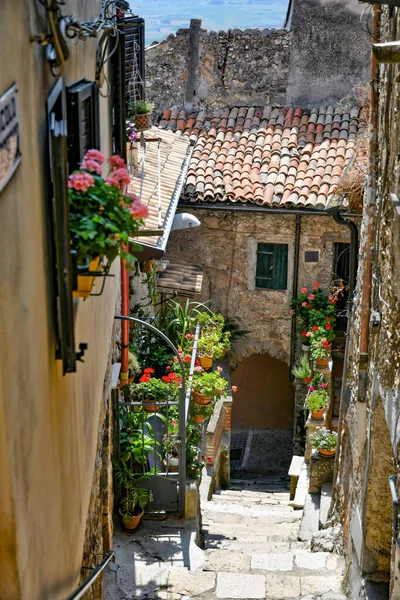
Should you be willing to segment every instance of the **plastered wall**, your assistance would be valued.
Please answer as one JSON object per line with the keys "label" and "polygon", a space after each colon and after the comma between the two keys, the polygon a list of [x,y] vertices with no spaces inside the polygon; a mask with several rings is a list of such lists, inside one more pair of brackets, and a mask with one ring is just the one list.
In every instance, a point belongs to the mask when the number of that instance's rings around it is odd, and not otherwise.
{"label": "plastered wall", "polygon": [[[22,0],[16,4],[14,0],[3,0],[0,4],[0,31],[1,49],[0,94],[16,81],[19,92],[22,162],[14,176],[0,195],[0,476],[2,495],[1,505],[0,568],[0,598],[6,600],[20,599],[41,600],[66,598],[79,583],[87,518],[93,480],[103,386],[107,367],[119,270],[117,262],[113,267],[114,278],[107,279],[103,296],[75,302],[75,343],[88,342],[84,363],[78,363],[77,373],[63,376],[61,362],[55,360],[55,340],[50,308],[53,283],[49,260],[48,233],[45,220],[46,148],[45,100],[55,82],[44,59],[45,49],[30,42],[30,35],[48,32],[40,3],[34,0]],[[68,84],[82,77],[94,80],[96,40],[70,44],[71,56],[66,66],[65,79]],[[61,11],[78,15],[81,20],[91,20],[99,14],[102,0],[70,0]],[[101,98],[101,148],[106,155],[110,154],[110,100]]]}

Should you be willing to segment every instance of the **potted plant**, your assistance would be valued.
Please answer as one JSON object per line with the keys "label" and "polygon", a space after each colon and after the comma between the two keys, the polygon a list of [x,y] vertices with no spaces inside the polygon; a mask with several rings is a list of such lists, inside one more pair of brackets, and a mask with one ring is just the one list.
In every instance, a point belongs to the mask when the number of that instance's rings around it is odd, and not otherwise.
{"label": "potted plant", "polygon": [[83,159],[80,170],[74,171],[68,178],[69,196],[69,212],[71,247],[76,257],[78,276],[74,296],[86,298],[90,295],[94,280],[103,258],[110,264],[119,254],[131,265],[135,258],[123,248],[129,244],[129,237],[134,235],[148,213],[147,207],[141,204],[136,196],[123,194],[121,189],[130,183],[130,177],[123,159],[116,155],[109,158],[110,168],[107,178],[103,179],[101,172],[105,157],[97,150],[89,150]]}
{"label": "potted plant", "polygon": [[192,396],[195,403],[201,406],[205,406],[209,405],[213,398],[218,398],[222,395],[226,396],[227,381],[221,376],[222,370],[221,366],[217,370],[210,372],[205,372],[201,366],[197,366],[194,371],[191,385],[192,387]]}
{"label": "potted plant", "polygon": [[142,377],[139,379],[139,383],[135,383],[131,384],[131,389],[132,399],[141,400],[143,408],[146,412],[155,412],[160,410],[162,406],[162,403],[169,399],[175,400],[177,394],[178,388],[183,378],[177,377],[174,382],[174,383],[162,381],[163,380],[151,377],[155,370],[151,368],[145,368]]}
{"label": "potted plant", "polygon": [[128,107],[128,117],[134,121],[136,131],[139,132],[144,131],[151,128],[150,114],[152,110],[152,106],[150,103],[143,101],[135,101],[137,102],[130,103]]}
{"label": "potted plant", "polygon": [[133,480],[126,485],[124,495],[120,502],[119,513],[122,519],[123,524],[125,528],[130,531],[135,531],[138,527],[146,505],[153,500],[152,491],[139,485],[140,479],[135,481]]}
{"label": "potted plant", "polygon": [[336,451],[337,437],[337,433],[329,430],[324,427],[322,428],[318,428],[310,437],[312,447],[317,449],[320,455],[329,457],[335,455]]}
{"label": "potted plant", "polygon": [[292,370],[293,375],[297,378],[302,380],[306,383],[310,383],[313,378],[313,373],[311,369],[307,355],[304,354],[300,357],[298,365],[297,363]]}
{"label": "potted plant", "polygon": [[163,439],[163,444],[165,455],[164,463],[169,471],[173,472],[177,472],[179,469],[179,424],[176,419],[172,419],[168,423],[168,430]]}
{"label": "potted plant", "polygon": [[190,413],[192,422],[196,424],[201,424],[204,420],[209,419],[212,415],[214,410],[215,402],[215,398],[208,404],[204,405],[200,405],[195,402],[194,401],[191,405]]}
{"label": "potted plant", "polygon": [[325,389],[318,389],[310,392],[305,401],[306,406],[310,410],[312,418],[316,420],[321,420],[324,414],[324,410],[328,402],[329,396]]}

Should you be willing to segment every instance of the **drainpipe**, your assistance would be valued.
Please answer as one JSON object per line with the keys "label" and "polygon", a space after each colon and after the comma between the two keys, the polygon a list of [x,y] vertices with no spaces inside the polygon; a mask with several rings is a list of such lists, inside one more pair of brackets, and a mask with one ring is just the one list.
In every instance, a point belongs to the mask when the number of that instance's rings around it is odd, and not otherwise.
{"label": "drainpipe", "polygon": [[350,316],[354,290],[356,285],[357,271],[358,240],[358,229],[355,223],[348,219],[343,218],[339,211],[340,207],[336,206],[331,208],[326,211],[333,219],[337,223],[342,226],[345,226],[350,229],[351,238],[350,239],[350,262],[349,285],[349,291],[347,309],[348,323]]}
{"label": "drainpipe", "polygon": [[[366,395],[369,337],[369,328],[371,304],[372,272],[372,250],[374,238],[374,219],[376,192],[376,161],[377,139],[378,75],[378,61],[372,51],[371,56],[370,115],[369,140],[369,158],[367,180],[364,205],[364,236],[365,240],[364,253],[362,260],[362,267],[363,283],[361,293],[361,304],[359,350],[359,376],[358,397],[359,401],[365,401]],[[374,5],[372,16],[372,43],[379,42],[380,19],[381,9],[379,5]]]}
{"label": "drainpipe", "polygon": [[[297,296],[298,290],[298,274],[299,268],[300,248],[301,226],[301,215],[296,214],[295,236],[294,255],[294,270],[292,292],[292,297],[294,300]],[[296,344],[296,320],[295,315],[292,315],[291,328],[291,336],[290,359],[290,376],[292,379],[292,370],[295,358]]]}
{"label": "drainpipe", "polygon": [[[128,359],[129,343],[129,321],[125,320],[122,320],[121,325],[121,360],[120,383],[123,384],[128,380],[128,365],[129,357]],[[121,258],[121,316],[129,316],[129,271],[126,265],[126,261]],[[129,251],[129,247],[123,246],[123,251]]]}

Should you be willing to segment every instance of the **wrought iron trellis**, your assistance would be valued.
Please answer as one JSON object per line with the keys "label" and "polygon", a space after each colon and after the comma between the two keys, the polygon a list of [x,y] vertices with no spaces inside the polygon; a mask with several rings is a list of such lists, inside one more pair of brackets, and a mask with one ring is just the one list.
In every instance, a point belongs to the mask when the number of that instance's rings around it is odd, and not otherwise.
{"label": "wrought iron trellis", "polygon": [[[179,389],[179,402],[167,400],[163,401],[154,399],[155,410],[152,414],[155,418],[150,417],[143,422],[142,429],[142,446],[144,450],[144,439],[149,425],[157,427],[157,410],[164,410],[168,419],[169,407],[179,405],[179,430],[177,442],[179,446],[179,473],[170,472],[168,459],[166,460],[166,472],[157,472],[157,465],[160,465],[160,461],[157,457],[157,448],[153,445],[153,455],[150,467],[153,472],[145,483],[153,490],[154,495],[164,493],[167,506],[163,507],[166,512],[177,512],[184,517],[186,474],[186,429],[188,418],[190,395],[186,393],[185,377],[183,376]],[[174,354],[181,368],[183,374],[185,373],[184,363],[177,349],[168,337],[155,326],[138,318],[120,315],[116,315],[115,319],[126,321],[148,330],[161,338]],[[140,400],[127,402],[121,401],[118,405],[133,409],[143,407],[146,399],[142,397]],[[168,498],[171,499],[174,491],[177,491],[177,511],[173,510],[173,503],[168,504]],[[195,360],[195,347],[192,356],[191,373]],[[116,426],[119,427],[119,419],[116,417]],[[158,503],[155,510],[161,510]],[[155,431],[155,436],[161,431]],[[117,431],[116,438],[120,436]]]}

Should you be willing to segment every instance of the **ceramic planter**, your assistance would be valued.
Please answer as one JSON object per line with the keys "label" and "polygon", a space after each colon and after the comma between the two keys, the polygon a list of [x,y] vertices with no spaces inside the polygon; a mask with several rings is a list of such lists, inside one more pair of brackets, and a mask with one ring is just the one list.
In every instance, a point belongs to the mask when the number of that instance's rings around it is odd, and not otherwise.
{"label": "ceramic planter", "polygon": [[[88,298],[91,294],[92,289],[96,276],[77,275],[78,286],[77,290],[73,291],[73,297],[84,298]],[[89,262],[88,270],[94,272],[98,270],[100,263],[100,257],[97,257]]]}
{"label": "ceramic planter", "polygon": [[175,457],[168,455],[168,456],[163,462],[164,464],[167,468],[169,472],[178,472],[179,470],[179,457]]}
{"label": "ceramic planter", "polygon": [[316,365],[320,367],[324,367],[328,366],[329,361],[329,357],[328,355],[324,358],[316,358]]}
{"label": "ceramic planter", "polygon": [[205,395],[199,393],[195,391],[192,391],[192,395],[193,399],[196,404],[201,406],[205,406],[209,405],[213,397],[209,397]]}
{"label": "ceramic planter", "polygon": [[135,114],[132,118],[135,124],[135,128],[137,132],[139,132],[147,130],[151,128],[151,120],[149,112],[148,114],[136,115]]}
{"label": "ceramic planter", "polygon": [[213,361],[213,357],[211,356],[200,356],[199,359],[201,367],[205,370],[212,368]]}
{"label": "ceramic planter", "polygon": [[324,415],[324,408],[321,409],[317,411],[311,411],[311,415],[314,420],[322,420]]}
{"label": "ceramic planter", "polygon": [[331,450],[319,449],[318,448],[318,453],[322,456],[328,457],[332,457],[335,456],[336,452],[336,449]]}
{"label": "ceramic planter", "polygon": [[302,343],[302,351],[305,352],[309,352],[310,350],[310,345],[305,345],[307,344]]}
{"label": "ceramic planter", "polygon": [[145,399],[147,400],[143,400],[143,407],[144,411],[149,412],[156,412],[160,410],[162,406],[163,405],[156,403],[157,402],[153,399]]}
{"label": "ceramic planter", "polygon": [[135,531],[138,527],[140,523],[140,521],[144,513],[144,510],[141,510],[140,514],[127,518],[124,518],[120,510],[119,509],[119,513],[121,517],[123,524],[124,528],[130,531]]}

